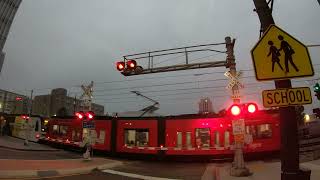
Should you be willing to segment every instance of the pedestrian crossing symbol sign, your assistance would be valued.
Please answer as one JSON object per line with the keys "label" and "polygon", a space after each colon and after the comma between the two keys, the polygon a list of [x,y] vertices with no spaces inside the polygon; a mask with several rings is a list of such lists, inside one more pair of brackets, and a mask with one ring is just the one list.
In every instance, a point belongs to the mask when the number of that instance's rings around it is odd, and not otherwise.
{"label": "pedestrian crossing symbol sign", "polygon": [[256,78],[258,81],[275,80],[287,79],[299,77],[313,76],[314,72],[312,64],[309,53],[307,47],[285,31],[274,25],[271,25],[253,48],[251,51],[251,54],[255,71]]}

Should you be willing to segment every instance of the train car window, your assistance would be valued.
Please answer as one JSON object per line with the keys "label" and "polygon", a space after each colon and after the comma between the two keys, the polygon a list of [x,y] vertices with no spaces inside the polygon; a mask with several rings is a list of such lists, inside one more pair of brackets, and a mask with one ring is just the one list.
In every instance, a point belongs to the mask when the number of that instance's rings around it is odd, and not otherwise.
{"label": "train car window", "polygon": [[177,132],[177,140],[176,147],[181,148],[182,146],[182,132]]}
{"label": "train car window", "polygon": [[230,132],[229,131],[225,131],[224,136],[224,146],[226,147],[230,146]]}
{"label": "train car window", "polygon": [[214,135],[215,133],[215,145],[216,147],[220,147],[220,135],[219,131],[215,131]]}
{"label": "train car window", "polygon": [[196,145],[199,147],[210,147],[210,128],[196,128]]}
{"label": "train car window", "polygon": [[57,135],[58,133],[59,135],[59,126],[57,125],[53,125],[52,130],[53,134]]}
{"label": "train car window", "polygon": [[60,126],[60,134],[62,135],[66,135],[68,130],[68,126]]}
{"label": "train car window", "polygon": [[105,140],[105,130],[100,130],[98,140],[97,138],[97,143],[102,144],[104,144]]}
{"label": "train car window", "polygon": [[36,120],[35,131],[38,131],[39,129],[39,122],[37,121]]}
{"label": "train car window", "polygon": [[262,124],[257,126],[258,131],[257,134],[257,138],[270,138],[272,136],[272,132],[271,125],[269,124]]}
{"label": "train car window", "polygon": [[148,146],[149,142],[149,130],[147,129],[125,129],[125,144],[128,146],[137,146],[141,147]]}
{"label": "train car window", "polygon": [[186,146],[187,148],[191,148],[192,147],[191,138],[191,132],[186,132]]}
{"label": "train car window", "polygon": [[248,134],[252,135],[252,136],[255,140],[257,137],[257,127],[255,125],[252,125],[244,127],[246,128],[246,134]]}

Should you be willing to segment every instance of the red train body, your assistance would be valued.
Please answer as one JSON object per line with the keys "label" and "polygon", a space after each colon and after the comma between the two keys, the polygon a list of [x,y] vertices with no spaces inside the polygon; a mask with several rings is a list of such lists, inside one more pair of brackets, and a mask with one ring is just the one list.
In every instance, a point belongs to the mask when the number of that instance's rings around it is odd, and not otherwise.
{"label": "red train body", "polygon": [[[74,118],[68,119],[58,118],[54,118],[50,120],[46,138],[44,139],[49,143],[55,143],[72,146],[79,148],[84,147],[86,143],[85,138],[90,130],[94,140],[93,149],[109,152],[116,154],[138,154],[143,155],[145,154],[159,156],[209,156],[232,155],[233,151],[234,138],[232,131],[232,120],[227,116],[220,117],[215,115],[199,116],[201,115],[185,115],[183,116],[155,117],[136,118],[138,117],[126,118],[98,117],[94,119],[95,129],[90,129],[82,128],[82,122]],[[245,117],[245,130],[251,142],[245,145],[244,149],[244,153],[274,152],[280,149],[279,113],[272,111],[259,111],[253,116]]]}

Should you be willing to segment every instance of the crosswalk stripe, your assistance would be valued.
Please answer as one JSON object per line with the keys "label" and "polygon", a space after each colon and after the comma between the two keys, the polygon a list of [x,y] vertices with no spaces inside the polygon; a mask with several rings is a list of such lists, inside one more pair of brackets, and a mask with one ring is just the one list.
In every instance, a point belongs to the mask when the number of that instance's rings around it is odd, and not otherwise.
{"label": "crosswalk stripe", "polygon": [[105,169],[107,170],[102,170],[102,172],[118,175],[123,176],[134,178],[137,178],[145,180],[178,180],[178,179],[162,178],[158,177],[146,176],[137,174],[129,173],[122,172],[113,170]]}

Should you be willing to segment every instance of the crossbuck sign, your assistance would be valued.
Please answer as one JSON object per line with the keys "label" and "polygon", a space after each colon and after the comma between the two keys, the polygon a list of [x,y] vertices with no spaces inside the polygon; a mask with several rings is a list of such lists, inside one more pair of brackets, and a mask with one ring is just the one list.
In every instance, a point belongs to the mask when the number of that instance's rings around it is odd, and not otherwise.
{"label": "crossbuck sign", "polygon": [[234,76],[229,72],[231,71],[228,71],[223,74],[230,79],[230,81],[226,88],[228,89],[232,89],[232,86],[233,88],[236,84],[239,88],[243,88],[243,84],[239,82],[239,79],[242,73],[240,72],[236,72],[236,75]]}

